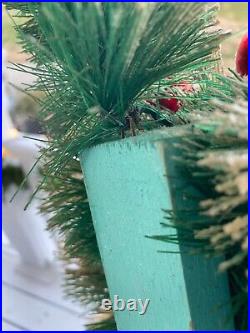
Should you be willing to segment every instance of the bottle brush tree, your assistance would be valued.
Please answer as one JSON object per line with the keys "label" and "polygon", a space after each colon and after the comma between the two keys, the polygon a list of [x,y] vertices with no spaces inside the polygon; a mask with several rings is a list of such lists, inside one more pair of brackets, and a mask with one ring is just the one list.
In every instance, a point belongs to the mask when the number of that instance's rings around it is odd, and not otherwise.
{"label": "bottle brush tree", "polygon": [[[218,6],[195,2],[181,3],[141,3],[101,2],[89,3],[75,2],[71,3],[53,2],[16,3],[8,2],[6,6],[13,18],[14,23],[19,16],[26,19],[21,24],[15,23],[20,43],[29,57],[30,65],[16,64],[12,66],[17,70],[32,74],[36,79],[35,83],[25,89],[31,96],[34,91],[42,91],[45,97],[36,101],[40,104],[40,121],[47,136],[47,147],[40,150],[43,163],[43,178],[33,196],[42,188],[47,191],[48,195],[41,207],[42,212],[52,213],[48,221],[48,229],[57,231],[63,240],[62,256],[65,264],[67,294],[75,296],[84,303],[89,302],[95,305],[95,312],[100,313],[100,300],[108,297],[108,292],[97,243],[87,196],[83,183],[79,160],[79,151],[92,145],[113,140],[121,140],[125,137],[139,135],[149,130],[193,123],[211,113],[215,117],[220,117],[217,104],[210,102],[216,98],[224,102],[235,95],[230,81],[220,73],[220,44],[227,35],[218,25],[217,14]],[[105,330],[114,328],[115,324],[111,314],[90,325],[91,329]],[[221,189],[217,193],[219,201],[229,189],[223,187],[225,179],[221,177]],[[218,157],[216,150],[212,158],[214,162],[213,172],[217,172]],[[199,165],[206,165],[211,157],[208,153],[201,161]],[[208,211],[213,203],[212,199],[205,204]],[[206,235],[208,240],[211,235],[207,232],[197,236]],[[199,110],[199,114],[194,115],[194,110]],[[223,172],[227,172],[226,163]],[[230,259],[225,265],[229,265]]]}

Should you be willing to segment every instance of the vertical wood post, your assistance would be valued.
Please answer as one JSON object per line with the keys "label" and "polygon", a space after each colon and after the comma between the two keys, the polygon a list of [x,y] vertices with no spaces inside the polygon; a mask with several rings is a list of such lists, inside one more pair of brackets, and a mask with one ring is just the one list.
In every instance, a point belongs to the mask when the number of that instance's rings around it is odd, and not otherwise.
{"label": "vertical wood post", "polygon": [[[165,221],[163,209],[173,209],[184,204],[181,199],[181,194],[175,186],[179,184],[173,177],[166,177],[166,174],[175,172],[173,162],[163,154],[162,134],[159,132],[100,145],[81,152],[81,162],[99,247],[112,301],[117,294],[120,299],[151,299],[146,312],[143,316],[136,311],[115,311],[115,318],[119,330],[233,330],[233,323],[229,320],[230,314],[230,298],[227,279],[226,275],[217,273],[217,260],[209,260],[199,256],[191,256],[178,253],[172,254],[158,253],[159,249],[180,252],[182,244],[169,244],[146,238],[145,235],[151,235],[173,233],[175,229],[162,228],[160,223]],[[164,138],[164,143],[171,139],[171,130],[168,138]],[[176,175],[180,182],[182,175]]]}

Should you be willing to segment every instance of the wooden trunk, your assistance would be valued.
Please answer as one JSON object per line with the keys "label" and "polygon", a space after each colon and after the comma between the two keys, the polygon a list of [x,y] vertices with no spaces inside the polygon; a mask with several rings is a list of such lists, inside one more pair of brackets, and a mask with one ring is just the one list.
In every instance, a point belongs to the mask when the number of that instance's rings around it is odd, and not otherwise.
{"label": "wooden trunk", "polygon": [[[146,312],[143,316],[137,311],[131,311],[127,310],[114,312],[118,330],[233,330],[233,325],[229,318],[231,314],[230,299],[227,276],[217,272],[218,260],[205,258],[197,255],[189,255],[182,252],[183,248],[181,241],[177,244],[164,243],[144,237],[159,234],[176,233],[175,229],[163,228],[160,223],[164,222],[165,210],[183,211],[183,218],[192,218],[185,215],[185,209],[189,204],[183,193],[183,189],[189,186],[186,180],[182,179],[182,174],[172,156],[175,149],[175,143],[178,138],[173,139],[175,128],[168,131],[153,133],[99,145],[90,149],[83,151],[80,158],[99,247],[112,301],[117,294],[122,299],[151,299]],[[159,253],[159,250],[177,252],[181,253]],[[183,130],[179,129],[179,136]]]}

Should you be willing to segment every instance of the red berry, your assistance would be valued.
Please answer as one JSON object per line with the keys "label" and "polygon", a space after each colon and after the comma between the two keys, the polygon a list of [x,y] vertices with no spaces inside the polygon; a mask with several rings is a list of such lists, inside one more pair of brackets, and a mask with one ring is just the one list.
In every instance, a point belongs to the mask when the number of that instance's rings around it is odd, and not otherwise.
{"label": "red berry", "polygon": [[[179,110],[182,105],[182,101],[181,103],[178,99],[174,97],[169,97],[171,98],[162,98],[158,100],[159,104],[161,108],[165,108],[175,113]],[[193,86],[185,81],[183,81],[179,83],[174,85],[174,86],[179,88],[184,92],[193,92],[194,90]],[[151,100],[147,100],[147,101],[150,105],[155,106],[157,105],[157,103]]]}
{"label": "red berry", "polygon": [[159,102],[160,106],[166,108],[175,113],[178,111],[181,105],[179,101],[175,98],[170,98],[166,99],[159,99]]}
{"label": "red berry", "polygon": [[[159,102],[159,103],[162,107],[166,108],[175,113],[179,110],[182,105],[182,103],[177,99],[173,97],[173,98],[164,99],[160,99]],[[184,92],[192,92],[193,90],[193,86],[185,81],[183,81],[179,83],[175,85],[175,86],[179,88]]]}
{"label": "red berry", "polygon": [[239,45],[236,55],[236,71],[242,76],[248,75],[248,34],[244,35]]}

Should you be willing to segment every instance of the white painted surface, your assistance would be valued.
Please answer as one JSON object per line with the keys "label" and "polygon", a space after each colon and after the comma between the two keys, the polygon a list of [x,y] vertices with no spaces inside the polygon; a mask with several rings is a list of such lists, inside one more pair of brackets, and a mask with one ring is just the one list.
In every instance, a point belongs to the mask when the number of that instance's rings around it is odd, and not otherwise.
{"label": "white painted surface", "polygon": [[13,128],[13,124],[9,114],[11,106],[11,98],[7,91],[7,87],[6,70],[6,55],[5,50],[2,50],[2,139],[5,139],[9,137],[9,131]]}
{"label": "white painted surface", "polygon": [[[2,208],[3,212],[2,216],[4,232],[13,246],[20,254],[24,262],[35,266],[44,267],[52,263],[53,265],[54,253],[56,249],[55,243],[48,231],[45,230],[46,226],[45,217],[38,213],[38,208],[40,204],[39,200],[35,198],[30,205],[28,209],[24,212],[24,207],[29,201],[32,194],[36,189],[40,181],[41,177],[38,170],[39,170],[37,165],[29,176],[27,181],[28,189],[21,189],[11,204],[9,201],[17,189],[17,186],[12,185],[4,192],[2,204]],[[39,155],[39,148],[36,142],[19,136],[15,138],[4,140],[3,143],[9,155],[4,161],[5,166],[16,165],[22,168],[24,174],[28,174]],[[39,192],[39,196],[45,195]],[[44,137],[37,136],[40,139]]]}
{"label": "white painted surface", "polygon": [[[37,185],[37,174],[33,173],[29,179],[31,186],[30,191],[22,191],[13,203],[9,205],[8,200],[13,192],[13,188],[7,195],[7,199],[3,204],[3,227],[6,233],[2,235],[3,247],[2,264],[3,269],[2,286],[3,291],[2,304],[2,331],[84,331],[84,325],[87,321],[87,308],[80,306],[65,298],[62,286],[63,282],[63,273],[53,255],[54,245],[46,231],[44,231],[45,221],[36,212],[38,204],[35,200],[31,209],[25,212],[22,210],[28,198]],[[2,68],[6,77],[2,77],[2,91],[3,97],[2,112],[3,120],[2,125],[4,146],[10,150],[13,157],[23,166],[25,174],[29,171],[36,158],[38,151],[36,142],[22,138],[23,134],[16,132],[9,115],[10,108],[17,100],[19,94],[15,94],[15,100],[13,90],[7,88],[7,80],[21,87],[21,82],[30,82],[31,78],[14,71],[6,72],[6,65],[3,59]],[[50,265],[46,265],[49,261]]]}
{"label": "white painted surface", "polygon": [[[54,258],[54,253],[56,249],[54,241],[49,233],[45,229],[46,226],[44,217],[37,213],[38,205],[36,200],[33,201],[28,210],[24,211],[24,207],[28,201],[32,192],[33,191],[22,191],[13,203],[9,203],[9,198],[2,201],[2,218],[4,231],[13,247],[19,252],[22,258],[23,262],[35,266],[44,267],[50,264],[53,264]],[[14,193],[14,188],[12,192],[10,188],[10,193]]]}
{"label": "white painted surface", "polygon": [[[15,288],[20,289],[27,290],[35,296],[45,299],[45,300],[56,304],[56,305],[64,307],[71,311],[80,315],[85,311],[66,297],[62,288],[64,282],[63,275],[63,268],[59,264],[55,262],[54,269],[48,270],[40,270],[25,266],[19,260],[18,256],[10,249],[5,249],[3,255],[3,259],[4,263],[2,277],[3,282],[9,284]],[[11,262],[8,261],[11,257]],[[44,276],[47,277],[45,280]]]}
{"label": "white painted surface", "polygon": [[2,326],[2,330],[5,331],[22,331],[22,328],[16,326],[9,322],[3,320]]}
{"label": "white painted surface", "polygon": [[[79,331],[83,330],[83,325],[81,325],[80,320],[77,315],[70,312],[34,297],[30,294],[22,290],[11,288],[13,287],[3,284],[3,318],[7,318],[13,322],[17,322],[21,326],[29,330],[33,331],[35,326],[36,328],[42,331]],[[13,307],[12,299],[16,303]]]}
{"label": "white painted surface", "polygon": [[[2,204],[3,216],[2,214],[4,232],[10,242],[13,246],[20,254],[24,262],[35,266],[44,267],[49,264],[53,264],[55,247],[55,242],[51,238],[49,233],[45,230],[46,226],[45,217],[38,214],[38,209],[40,202],[34,200],[27,211],[23,211],[25,206],[29,200],[32,194],[36,190],[41,178],[38,171],[37,166],[28,178],[29,189],[25,190],[21,190],[12,204],[8,202],[18,187],[13,186],[4,192]],[[4,161],[4,166],[13,165],[18,166],[22,168],[24,174],[28,174],[33,165],[40,154],[38,144],[36,141],[23,138],[24,133],[17,132],[11,120],[10,113],[12,97],[10,92],[7,88],[9,79],[6,67],[4,50],[3,50],[2,73],[2,118],[3,116],[2,127],[3,133],[2,140],[2,144],[6,151]],[[44,139],[43,137],[35,135],[31,135],[33,138]]]}
{"label": "white painted surface", "polygon": [[22,331],[26,330],[35,331],[84,331],[84,324],[87,319],[87,308],[80,307],[65,298],[62,286],[63,278],[61,270],[56,264],[54,270],[49,273],[54,277],[45,283],[40,274],[47,274],[47,270],[36,272],[33,267],[29,273],[29,268],[27,265],[23,271],[20,270],[21,264],[17,255],[10,249],[5,247],[3,251],[3,276],[2,287],[3,291],[2,304],[3,311],[2,315],[3,319],[3,331]]}

